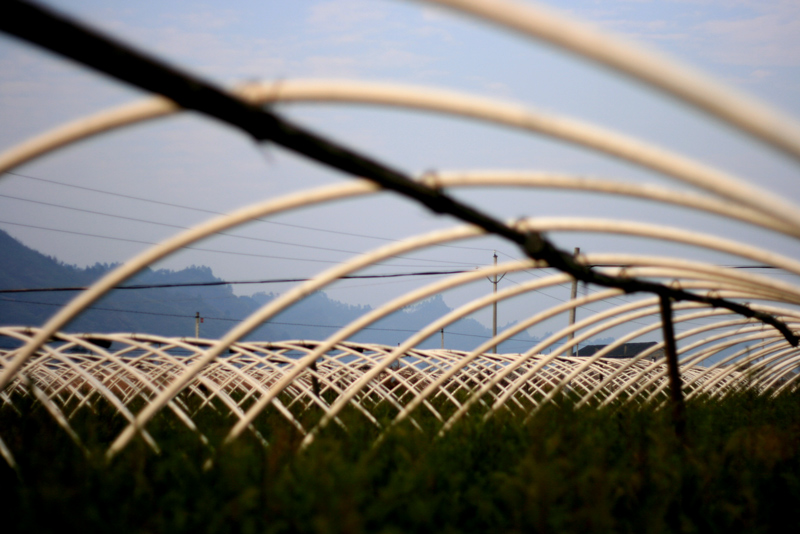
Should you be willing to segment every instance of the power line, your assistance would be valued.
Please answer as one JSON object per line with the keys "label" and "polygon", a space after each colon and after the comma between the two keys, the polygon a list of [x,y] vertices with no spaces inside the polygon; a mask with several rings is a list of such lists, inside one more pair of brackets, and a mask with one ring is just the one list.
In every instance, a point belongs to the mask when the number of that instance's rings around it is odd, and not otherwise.
{"label": "power line", "polygon": [[[41,178],[10,171],[6,171],[6,174],[37,181],[54,184],[66,187],[84,190],[107,195],[160,205],[188,210],[203,213],[215,215],[227,215],[226,213],[179,204],[172,203],[135,196],[118,193],[100,189],[76,185],[50,179]],[[295,228],[312,231],[391,242],[397,242],[401,240],[364,234],[353,233],[320,228],[280,222],[264,219],[257,219],[254,221],[275,225]],[[438,244],[432,246],[447,248],[470,250],[485,252],[491,249],[453,245]]]}
{"label": "power line", "polygon": [[[157,245],[158,243],[147,241],[86,233],[19,223],[0,220],[0,224],[4,224],[69,234],[117,241],[151,245]],[[184,250],[189,250],[243,256],[308,262],[330,264],[340,264],[340,261],[324,260],[318,260],[303,258],[299,258],[228,251],[189,246],[181,247]],[[394,267],[419,267],[419,265],[395,264],[389,264],[380,262],[373,265],[390,265]],[[472,265],[474,264],[463,262],[445,262],[448,263],[454,263],[462,265]],[[435,260],[418,260],[420,261],[437,261]],[[416,258],[406,258],[405,259],[417,260]]]}
{"label": "power line", "polygon": [[[102,307],[98,306],[90,306],[85,310],[98,311],[105,311],[121,313],[140,314],[169,317],[186,318],[193,319],[197,317],[193,315],[173,314],[165,313]],[[266,321],[264,325],[298,326],[320,328],[341,329],[346,327],[342,325],[327,325],[270,321]],[[4,297],[0,297],[0,301],[40,305],[61,307],[61,304],[13,299]],[[373,327],[365,327],[360,330],[384,331],[412,333],[417,333],[419,330]],[[217,317],[207,317],[203,316],[204,320],[231,322],[240,322],[245,319],[240,319]],[[490,339],[492,336],[484,336],[473,334],[467,334],[445,331],[447,335],[456,335],[486,339]],[[526,340],[517,338],[511,338],[505,341],[533,342],[539,340],[533,339]]]}
{"label": "power line", "polygon": [[[74,211],[84,213],[96,215],[165,227],[184,230],[188,230],[189,227],[124,216],[69,206],[8,195],[0,194],[0,198],[4,198]],[[216,235],[280,245],[319,250],[352,254],[362,254],[363,252],[310,245],[246,236],[238,235],[225,232],[215,232],[214,235]],[[422,258],[416,258],[405,256],[394,256],[397,258],[407,259],[415,261],[419,261],[465,265],[472,265],[471,263]]]}
{"label": "power line", "polygon": [[[119,286],[112,288],[118,290],[133,290],[163,288],[220,286],[227,285],[262,284],[288,283],[303,282],[313,280],[309,278],[278,278],[274,279],[234,281],[222,281],[164,284],[142,284]],[[456,274],[467,272],[462,270],[456,271],[430,271],[406,273],[395,273],[364,275],[347,275],[338,279],[366,279],[426,276],[434,276]],[[24,288],[20,289],[0,289],[0,293],[64,292],[69,291],[82,291],[88,289],[88,285],[79,287]]]}
{"label": "power line", "polygon": [[[188,317],[192,318],[195,316],[176,314],[172,314],[156,312],[151,312],[135,310],[130,310],[111,308],[96,306],[91,306],[86,308],[86,310],[99,311],[104,311],[152,315],[159,316],[184,318]],[[60,307],[64,304],[36,301],[32,301],[13,299],[4,297],[0,297],[0,301],[7,302],[30,304]]]}

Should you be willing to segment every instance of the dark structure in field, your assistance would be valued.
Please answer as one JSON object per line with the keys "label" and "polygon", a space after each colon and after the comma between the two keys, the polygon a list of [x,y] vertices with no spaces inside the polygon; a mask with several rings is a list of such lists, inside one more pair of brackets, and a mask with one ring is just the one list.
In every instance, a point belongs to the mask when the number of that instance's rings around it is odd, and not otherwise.
{"label": "dark structure in field", "polygon": [[[604,357],[611,358],[631,358],[635,356],[657,344],[656,342],[640,342],[638,343],[626,343],[614,348]],[[589,345],[579,349],[577,355],[583,357],[592,356],[608,345]],[[659,349],[649,356],[652,359],[657,359],[663,357],[663,349]]]}

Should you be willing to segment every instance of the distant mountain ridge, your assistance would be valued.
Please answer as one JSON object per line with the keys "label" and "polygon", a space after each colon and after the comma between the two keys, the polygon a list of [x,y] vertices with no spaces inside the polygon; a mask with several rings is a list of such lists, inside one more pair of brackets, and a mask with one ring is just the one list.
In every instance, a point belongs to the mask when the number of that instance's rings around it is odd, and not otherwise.
{"label": "distant mountain ridge", "polygon": [[[178,337],[194,337],[195,315],[198,311],[205,319],[201,327],[201,338],[219,338],[238,322],[277,296],[272,293],[258,293],[252,296],[236,296],[230,285],[126,290],[115,290],[70,324],[65,330],[72,332],[120,332],[145,333]],[[30,249],[0,229],[0,289],[63,287],[87,286],[117,265],[99,264],[85,268],[69,265]],[[372,309],[368,306],[350,305],[331,299],[323,292],[316,292],[251,333],[247,339],[266,341],[298,339],[321,340]],[[451,311],[440,294],[395,313],[356,335],[352,341],[397,345],[434,320]],[[0,294],[0,326],[40,326],[77,292],[30,293]],[[126,284],[172,284],[222,281],[206,266],[192,266],[179,271],[147,269]],[[475,320],[467,318],[445,328],[445,346],[450,349],[471,350],[490,337],[492,331]],[[499,352],[524,352],[538,340],[524,331],[499,347]],[[440,347],[439,333],[418,346],[422,348]]]}

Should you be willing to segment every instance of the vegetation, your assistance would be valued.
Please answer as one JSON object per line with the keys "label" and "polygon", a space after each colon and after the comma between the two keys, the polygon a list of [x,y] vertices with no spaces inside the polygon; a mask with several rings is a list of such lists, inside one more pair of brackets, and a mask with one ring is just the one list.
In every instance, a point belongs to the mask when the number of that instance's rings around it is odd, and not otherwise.
{"label": "vegetation", "polygon": [[[219,445],[233,421],[208,408],[197,413],[197,424],[213,445],[207,446],[166,411],[148,427],[163,450],[157,455],[140,439],[107,464],[101,454],[125,423],[106,406],[77,412],[71,422],[89,450],[87,457],[39,404],[16,403],[19,414],[7,405],[0,408],[0,430],[20,465],[17,473],[5,465],[0,466],[1,505],[5,532],[89,531],[140,532],[491,532],[671,532],[790,531],[800,523],[793,508],[800,498],[800,395],[788,394],[773,400],[746,391],[721,401],[697,400],[688,405],[688,445],[676,441],[667,412],[650,407],[625,406],[574,409],[564,404],[543,409],[527,423],[509,414],[484,422],[474,413],[442,438],[436,438],[437,422],[418,413],[421,430],[400,424],[375,445],[379,430],[356,412],[342,415],[347,432],[332,424],[307,450],[299,451],[300,434],[273,412],[264,413],[255,425],[271,445],[265,448],[250,433],[226,448]],[[308,411],[303,414],[307,425],[320,415]],[[377,416],[385,423],[393,415],[388,408]]]}

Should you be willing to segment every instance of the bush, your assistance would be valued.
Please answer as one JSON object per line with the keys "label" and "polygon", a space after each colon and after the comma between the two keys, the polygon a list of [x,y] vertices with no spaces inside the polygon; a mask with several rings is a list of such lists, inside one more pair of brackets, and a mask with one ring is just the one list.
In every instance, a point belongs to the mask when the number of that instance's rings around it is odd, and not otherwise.
{"label": "bush", "polygon": [[[234,422],[222,412],[204,408],[195,419],[210,443],[206,445],[166,410],[147,426],[163,451],[157,455],[140,438],[108,463],[103,452],[127,423],[102,404],[79,412],[70,421],[88,449],[85,454],[38,404],[15,403],[20,415],[7,405],[0,408],[1,434],[19,463],[18,472],[0,464],[3,515],[7,532],[43,532],[70,529],[123,532],[392,532],[425,531],[462,532],[676,532],[785,531],[797,526],[793,506],[800,497],[800,399],[795,393],[772,399],[745,392],[718,401],[698,400],[687,406],[689,444],[677,442],[666,411],[632,405],[575,409],[567,404],[547,406],[523,425],[521,417],[501,414],[484,423],[473,413],[440,439],[433,415],[417,414],[422,431],[405,422],[388,431],[376,446],[380,430],[354,410],[341,415],[347,431],[331,424],[305,451],[298,450],[302,435],[276,413],[267,411],[256,422],[257,429],[270,445],[266,447],[250,432],[224,448],[220,443]],[[388,410],[378,417],[385,426],[393,414]]]}

